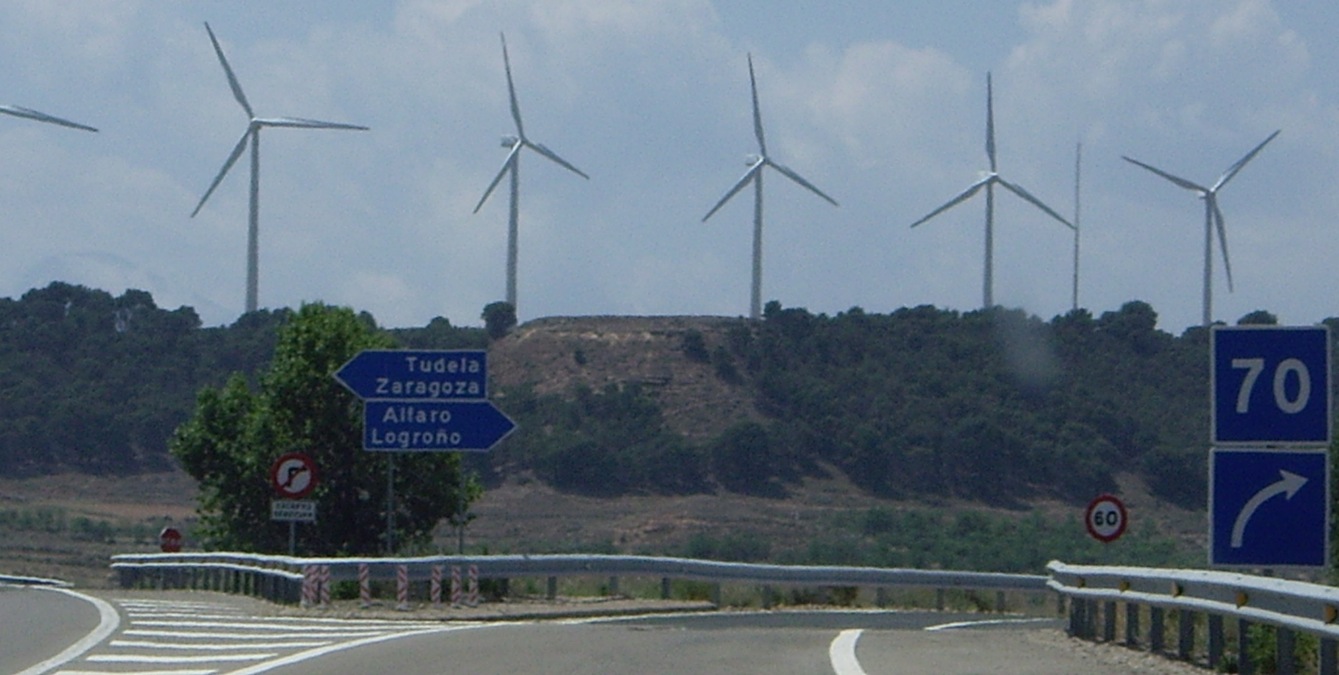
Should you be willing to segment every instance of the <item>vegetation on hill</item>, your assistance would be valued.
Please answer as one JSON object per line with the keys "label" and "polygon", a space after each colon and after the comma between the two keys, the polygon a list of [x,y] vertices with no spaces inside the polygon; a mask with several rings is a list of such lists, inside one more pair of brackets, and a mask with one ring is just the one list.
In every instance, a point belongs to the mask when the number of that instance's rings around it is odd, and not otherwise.
{"label": "vegetation on hill", "polygon": [[[679,358],[751,398],[752,407],[718,433],[699,438],[682,433],[684,419],[668,419],[653,381],[637,377],[554,389],[526,384],[495,389],[494,398],[520,426],[495,452],[466,459],[487,483],[525,471],[560,489],[595,495],[729,491],[778,496],[803,477],[837,470],[872,494],[921,500],[963,499],[1004,506],[1043,497],[1077,501],[1114,487],[1117,472],[1139,473],[1158,496],[1198,509],[1206,500],[1208,334],[1197,327],[1177,337],[1157,329],[1154,308],[1137,300],[1097,317],[1082,309],[1046,321],[1017,310],[951,311],[924,306],[875,315],[856,308],[831,316],[769,303],[762,321],[729,321],[676,328]],[[70,470],[105,473],[153,470],[168,465],[167,439],[192,415],[201,388],[221,388],[234,373],[256,388],[273,355],[279,328],[292,320],[291,310],[249,313],[229,327],[204,328],[192,309],[161,310],[144,291],[128,291],[121,296],[57,282],[13,300],[0,298],[0,475],[15,475]],[[423,328],[378,330],[391,343],[414,348],[482,347],[515,329],[505,307],[490,306],[488,328],[461,328],[440,317]],[[1268,312],[1253,312],[1242,321],[1272,323]],[[585,365],[587,351],[577,346],[569,358]]]}

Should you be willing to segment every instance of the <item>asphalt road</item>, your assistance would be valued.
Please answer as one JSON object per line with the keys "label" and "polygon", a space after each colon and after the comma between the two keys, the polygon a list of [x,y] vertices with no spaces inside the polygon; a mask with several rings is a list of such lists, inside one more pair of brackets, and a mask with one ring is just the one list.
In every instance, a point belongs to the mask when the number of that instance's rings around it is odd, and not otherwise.
{"label": "asphalt road", "polygon": [[98,608],[84,600],[54,589],[0,584],[0,673],[19,673],[57,655],[96,630],[100,624]]}
{"label": "asphalt road", "polygon": [[[1078,643],[1062,636],[1059,619],[901,611],[717,611],[610,619],[553,619],[505,622],[438,621],[409,612],[397,619],[344,617],[324,612],[275,612],[273,607],[255,599],[211,593],[104,593],[115,631],[53,672],[169,672],[306,675],[357,673],[435,674],[720,673],[903,675],[910,673],[1023,675],[1181,673],[1185,665],[1124,649]],[[98,610],[88,601],[52,591],[10,589],[0,593],[0,672],[17,673],[75,643],[99,625]]]}

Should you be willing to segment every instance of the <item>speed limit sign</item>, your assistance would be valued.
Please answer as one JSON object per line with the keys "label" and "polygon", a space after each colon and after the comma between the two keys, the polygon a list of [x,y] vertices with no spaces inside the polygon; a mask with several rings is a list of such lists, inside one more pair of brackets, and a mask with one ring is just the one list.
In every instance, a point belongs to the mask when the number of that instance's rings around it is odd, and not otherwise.
{"label": "speed limit sign", "polygon": [[1085,514],[1085,522],[1088,533],[1094,538],[1105,543],[1111,542],[1119,538],[1125,531],[1128,521],[1128,513],[1122,501],[1118,498],[1109,494],[1103,494],[1092,500],[1087,507]]}

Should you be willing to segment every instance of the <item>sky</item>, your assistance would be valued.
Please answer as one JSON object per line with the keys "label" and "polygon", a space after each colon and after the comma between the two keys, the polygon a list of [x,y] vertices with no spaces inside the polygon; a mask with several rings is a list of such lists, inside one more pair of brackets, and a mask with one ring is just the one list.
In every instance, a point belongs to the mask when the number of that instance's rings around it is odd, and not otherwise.
{"label": "sky", "polygon": [[[1213,277],[1214,319],[1230,323],[1259,308],[1302,326],[1339,315],[1339,227],[1339,50],[1328,27],[1339,25],[1336,3],[1256,0],[852,0],[837,3],[681,0],[295,0],[278,3],[189,0],[14,0],[0,4],[0,104],[23,106],[99,128],[97,134],[0,115],[0,297],[16,297],[57,280],[110,291],[147,290],[162,307],[192,306],[207,325],[232,324],[244,308],[248,163],[240,160],[195,218],[192,211],[247,126],[204,29],[209,22],[256,113],[367,125],[369,132],[270,128],[261,134],[259,304],[274,309],[317,300],[370,312],[385,327],[421,326],[441,315],[456,325],[481,325],[481,308],[504,297],[508,199],[505,181],[476,214],[471,212],[506,157],[498,138],[513,133],[499,35],[505,33],[526,133],[591,176],[588,181],[531,152],[520,159],[519,319],[575,315],[748,315],[753,191],[742,191],[704,224],[702,217],[743,174],[754,140],[747,59],[752,54],[769,154],[839,201],[836,208],[773,171],[765,176],[763,300],[834,315],[856,306],[879,314],[921,304],[968,312],[981,307],[985,209],[983,193],[912,230],[910,224],[960,193],[989,167],[985,152],[986,73],[992,73],[999,173],[1069,218],[1074,214],[1075,150],[1083,146],[1079,305],[1099,316],[1135,299],[1154,306],[1162,329],[1176,334],[1201,321],[1204,207],[1195,194],[1120,159],[1124,154],[1206,186],[1275,130],[1283,131],[1219,193],[1234,281],[1230,294],[1216,241]],[[994,300],[1048,320],[1072,309],[1072,231],[1008,192],[995,192]]]}

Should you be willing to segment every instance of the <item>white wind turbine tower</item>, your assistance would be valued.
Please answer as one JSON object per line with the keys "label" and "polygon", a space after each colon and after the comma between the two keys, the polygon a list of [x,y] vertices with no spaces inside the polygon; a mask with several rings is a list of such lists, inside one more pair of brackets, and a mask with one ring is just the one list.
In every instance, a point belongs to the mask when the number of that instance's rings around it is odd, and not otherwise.
{"label": "white wind turbine tower", "polygon": [[1217,230],[1229,292],[1233,291],[1233,285],[1226,237],[1225,220],[1217,202],[1217,193],[1259,152],[1280,133],[1281,129],[1274,132],[1226,170],[1211,187],[1206,187],[1176,176],[1124,155],[1126,161],[1141,167],[1183,188],[1197,193],[1205,203],[1205,222],[1202,325],[1208,327],[1212,322],[1212,255],[1214,230]]}
{"label": "white wind turbine tower", "polygon": [[1076,311],[1079,307],[1079,278],[1080,256],[1080,193],[1082,145],[1080,141],[1076,146],[1074,201],[1074,215],[1072,224],[1074,237],[1073,252],[1072,309]]}
{"label": "white wind turbine tower", "polygon": [[530,141],[524,131],[510,67],[504,33],[501,37],[511,112],[516,128],[516,136],[502,136],[502,146],[510,149],[502,166],[487,188],[473,211],[477,213],[505,175],[510,173],[510,196],[506,290],[506,301],[514,310],[517,305],[517,274],[519,199],[519,159],[522,148],[528,148],[588,180],[589,176],[542,144]]}
{"label": "white wind turbine tower", "polygon": [[763,169],[768,166],[837,207],[837,202],[791,169],[772,160],[767,153],[761,119],[753,64],[749,53],[748,61],[752,99],[754,128],[759,147],[758,154],[747,159],[749,167],[744,174],[734,185],[712,208],[703,218],[703,223],[750,182],[754,183],[755,194],[752,254],[752,275],[750,317],[755,320],[761,317],[762,236],[763,214]]}
{"label": "white wind turbine tower", "polygon": [[1020,186],[1005,180],[997,172],[991,75],[987,72],[987,130],[986,149],[990,165],[989,172],[958,195],[911,225],[914,228],[930,220],[941,213],[972,197],[984,187],[986,191],[985,253],[983,291],[984,308],[994,307],[993,291],[994,185],[999,185],[1040,209],[1072,230],[1075,226]]}
{"label": "white wind turbine tower", "polygon": [[250,172],[249,217],[247,260],[248,266],[245,311],[252,312],[258,309],[258,203],[259,181],[259,139],[261,129],[265,127],[284,127],[320,129],[367,130],[365,126],[322,121],[302,118],[282,117],[261,118],[255,115],[211,28],[205,25],[214,49],[223,68],[234,96],[250,119],[246,130],[191,214],[192,218],[198,213],[231,168],[250,144]]}

